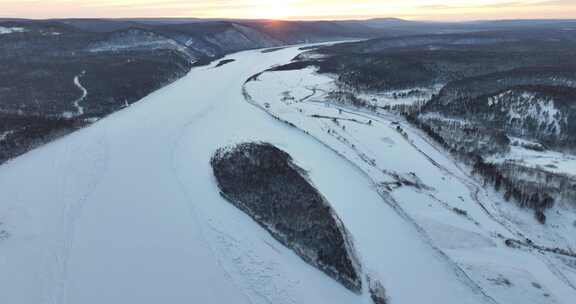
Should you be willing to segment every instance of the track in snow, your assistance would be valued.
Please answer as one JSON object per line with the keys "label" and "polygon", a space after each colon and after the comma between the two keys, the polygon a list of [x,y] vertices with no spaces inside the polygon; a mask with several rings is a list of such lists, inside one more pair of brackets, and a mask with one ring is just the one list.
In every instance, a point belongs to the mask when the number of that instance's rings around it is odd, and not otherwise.
{"label": "track in snow", "polygon": [[73,101],[73,105],[76,109],[76,113],[66,112],[64,113],[64,117],[67,118],[71,118],[76,116],[80,116],[84,114],[84,108],[81,104],[86,98],[88,94],[88,90],[84,87],[80,81],[80,78],[84,76],[86,72],[82,71],[79,75],[75,76],[73,80],[74,85],[81,91],[81,96],[75,100]]}

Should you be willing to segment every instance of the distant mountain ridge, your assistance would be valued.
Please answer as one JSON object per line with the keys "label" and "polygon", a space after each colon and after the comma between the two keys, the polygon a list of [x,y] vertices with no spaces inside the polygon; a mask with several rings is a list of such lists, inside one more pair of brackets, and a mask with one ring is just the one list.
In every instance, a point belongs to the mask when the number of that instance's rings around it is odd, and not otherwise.
{"label": "distant mountain ridge", "polygon": [[375,37],[380,34],[378,30],[354,24],[337,24],[329,22],[245,21],[225,21],[186,19],[138,19],[132,20],[72,19],[46,20],[0,19],[0,139],[0,163],[30,150],[57,137],[64,135],[128,106],[160,88],[184,76],[195,65],[203,65],[231,53],[246,50],[279,47],[290,44]]}

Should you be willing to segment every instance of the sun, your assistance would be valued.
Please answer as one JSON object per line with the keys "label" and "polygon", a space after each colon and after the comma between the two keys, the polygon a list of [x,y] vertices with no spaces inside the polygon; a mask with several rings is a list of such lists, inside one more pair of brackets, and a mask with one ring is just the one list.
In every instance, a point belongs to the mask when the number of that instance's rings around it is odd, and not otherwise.
{"label": "sun", "polygon": [[291,17],[297,15],[297,11],[295,7],[294,8],[294,3],[299,2],[292,0],[286,0],[282,1],[276,0],[271,2],[263,8],[263,10],[259,12],[257,17],[261,18],[270,19],[283,19]]}

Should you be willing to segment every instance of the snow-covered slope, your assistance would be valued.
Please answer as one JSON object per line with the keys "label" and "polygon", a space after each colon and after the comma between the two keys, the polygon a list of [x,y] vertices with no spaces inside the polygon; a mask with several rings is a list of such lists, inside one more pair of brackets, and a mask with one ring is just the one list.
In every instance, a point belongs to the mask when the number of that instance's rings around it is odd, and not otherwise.
{"label": "snow-covered slope", "polygon": [[86,51],[93,53],[98,53],[130,51],[142,51],[165,50],[171,50],[187,57],[191,61],[193,62],[198,59],[194,57],[193,52],[195,51],[188,49],[186,45],[181,44],[170,38],[159,35],[151,31],[133,28],[127,30],[110,33],[106,39],[97,41],[86,46]]}

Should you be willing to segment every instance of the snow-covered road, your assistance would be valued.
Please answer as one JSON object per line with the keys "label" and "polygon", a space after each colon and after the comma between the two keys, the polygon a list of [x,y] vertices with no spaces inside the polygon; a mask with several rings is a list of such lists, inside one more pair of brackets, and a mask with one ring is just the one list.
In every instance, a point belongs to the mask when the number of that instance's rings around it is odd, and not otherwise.
{"label": "snow-covered road", "polygon": [[82,72],[82,73],[74,78],[74,85],[80,90],[82,94],[79,98],[75,100],[73,104],[77,109],[77,115],[80,116],[84,114],[84,110],[83,106],[80,105],[81,101],[82,103],[86,97],[88,93],[85,87],[81,84],[80,79],[81,77],[85,75],[85,71]]}
{"label": "snow-covered road", "polygon": [[74,100],[72,104],[73,104],[75,109],[76,109],[76,112],[66,112],[64,113],[64,117],[69,119],[76,116],[80,116],[84,114],[84,107],[80,103],[84,102],[88,94],[88,93],[87,89],[83,86],[80,79],[84,76],[86,72],[82,71],[79,75],[75,76],[73,80],[74,86],[81,92],[81,96]]}
{"label": "snow-covered road", "polygon": [[120,112],[114,114],[89,127],[24,155],[0,167],[0,231],[6,231],[8,237],[0,242],[0,303],[34,304],[39,303],[111,303],[371,303],[366,293],[359,297],[307,264],[277,242],[248,217],[221,198],[214,183],[209,164],[210,155],[219,147],[247,140],[269,141],[290,153],[301,166],[310,171],[311,179],[332,204],[353,235],[366,272],[380,279],[395,303],[481,303],[487,301],[477,291],[462,283],[454,269],[419,236],[417,231],[394,212],[373,189],[369,180],[361,171],[310,137],[273,119],[269,115],[245,102],[242,95],[242,86],[247,78],[271,66],[288,62],[301,51],[294,47],[270,53],[252,51],[235,54],[227,57],[236,61],[217,68],[213,65],[194,69],[184,78]]}

